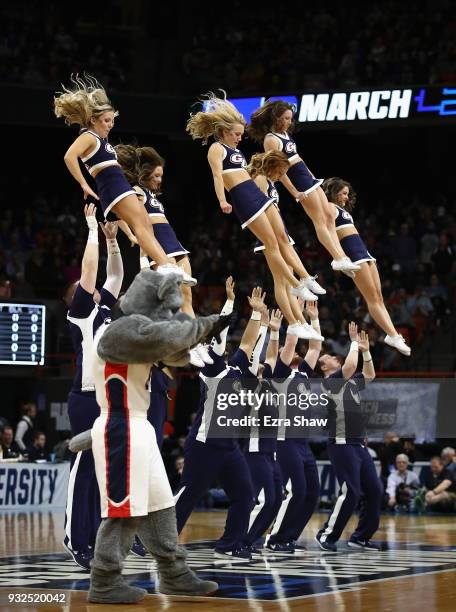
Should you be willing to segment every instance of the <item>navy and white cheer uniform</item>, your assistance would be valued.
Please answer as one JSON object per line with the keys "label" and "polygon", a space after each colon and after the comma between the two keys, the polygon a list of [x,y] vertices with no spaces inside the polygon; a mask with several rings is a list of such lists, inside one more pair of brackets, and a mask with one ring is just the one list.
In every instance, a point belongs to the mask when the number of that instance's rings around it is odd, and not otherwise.
{"label": "navy and white cheer uniform", "polygon": [[[172,227],[167,220],[163,204],[158,200],[153,192],[148,189],[141,189],[140,193],[144,196],[144,205],[149,216],[155,220],[163,219],[163,222],[157,222],[152,225],[155,237],[168,257],[179,257],[187,255],[190,253],[179,241]],[[153,260],[151,263],[154,264]]]}
{"label": "navy and white cheer uniform", "polygon": [[131,187],[125,176],[123,171],[117,161],[117,155],[115,150],[109,142],[91,130],[84,130],[84,133],[90,133],[95,137],[96,141],[95,149],[86,156],[81,159],[89,173],[93,176],[94,172],[98,172],[94,178],[97,192],[104,216],[107,218],[108,214],[115,205],[121,200],[130,194],[134,195],[135,191]]}
{"label": "navy and white cheer uniform", "polygon": [[155,430],[158,447],[161,449],[163,444],[163,435],[164,425],[166,421],[168,412],[168,377],[161,369],[154,366],[151,371],[149,383],[150,399],[149,409],[147,413],[147,418]]}
{"label": "navy and white cheer uniform", "polygon": [[[230,199],[233,209],[241,224],[242,230],[246,227],[268,208],[273,202],[272,198],[264,194],[258,187],[252,179],[247,179],[229,190]],[[247,165],[244,155],[240,150],[232,148],[220,142],[224,151],[224,155],[222,163],[222,175],[240,170],[245,169]]]}
{"label": "navy and white cheer uniform", "polygon": [[[92,364],[93,339],[96,332],[101,325],[110,318],[111,309],[116,301],[115,297],[103,287],[100,292],[100,305],[95,303],[92,294],[88,292],[79,284],[76,289],[67,317],[74,351],[76,355],[76,370],[71,391],[68,397],[68,414],[71,426],[71,432],[73,436],[90,429],[101,412],[95,396],[95,385]],[[65,524],[65,546],[74,551],[85,552],[95,544],[96,535],[101,518],[100,513],[100,500],[92,451],[88,450],[72,454],[68,491]]]}
{"label": "navy and white cheer uniform", "polygon": [[[268,196],[273,200],[273,203],[280,212],[279,205],[278,207],[279,199],[279,195],[277,190],[273,182],[268,179],[268,187],[267,192]],[[254,247],[254,253],[263,252],[265,248],[263,243],[259,240],[257,240]],[[284,228],[286,233],[288,237],[289,242],[292,246],[296,243],[291,236],[290,237],[284,222]]]}
{"label": "navy and white cheer uniform", "polygon": [[283,152],[287,157],[291,165],[287,172],[288,177],[299,192],[310,193],[319,187],[322,183],[324,179],[318,179],[313,177],[306,165],[298,156],[296,143],[288,133],[279,133],[271,132],[266,135],[275,137],[279,145],[279,150]]}
{"label": "navy and white cheer uniform", "polygon": [[196,418],[186,440],[184,452],[184,466],[181,489],[177,493],[175,498],[178,533],[180,533],[196,504],[215,480],[219,481],[230,501],[224,532],[216,544],[216,549],[222,552],[231,551],[241,547],[248,529],[250,512],[254,504],[252,484],[246,459],[236,439],[214,437],[210,435],[210,425],[216,414],[216,398],[220,383],[225,389],[229,384],[238,385],[243,373],[247,371],[250,364],[247,355],[239,348],[228,363],[210,348],[209,353],[214,362],[200,370],[200,402]]}
{"label": "navy and white cheer uniform", "polygon": [[[340,243],[345,253],[350,259],[354,263],[360,264],[361,263],[370,261],[375,262],[376,260],[369,252],[364,242],[358,233],[355,233],[340,239]],[[334,205],[338,214],[335,219],[336,232],[343,228],[350,227],[355,227],[352,215],[341,207],[337,205]]]}
{"label": "navy and white cheer uniform", "polygon": [[[279,431],[277,446],[277,457],[280,465],[286,496],[281,505],[272,529],[268,539],[268,544],[286,543],[297,541],[315,510],[319,498],[320,484],[316,462],[307,438],[294,438],[285,431]],[[274,384],[281,393],[284,389],[287,394],[303,395],[310,390],[309,377],[313,375],[313,370],[304,359],[300,365],[298,370],[294,370],[282,362],[279,355],[274,372]],[[283,418],[287,417],[287,406],[282,403],[278,410]]]}
{"label": "navy and white cheer uniform", "polygon": [[363,499],[358,524],[352,536],[353,539],[367,541],[372,537],[379,527],[382,487],[372,457],[364,444],[365,428],[361,405],[360,393],[365,387],[365,379],[362,373],[356,373],[350,380],[345,380],[341,368],[322,381],[322,390],[328,394],[328,424],[330,437],[328,443],[328,455],[340,487],[339,496],[332,512],[324,526],[318,534],[322,542],[337,542],[357,506],[362,493]]}
{"label": "navy and white cheer uniform", "polygon": [[[253,494],[256,503],[250,515],[248,532],[244,541],[246,545],[253,545],[265,532],[270,526],[279,511],[283,497],[282,476],[277,458],[277,441],[276,436],[277,428],[265,425],[265,417],[278,418],[277,404],[264,401],[257,411],[254,406],[250,414],[260,419],[260,427],[252,426],[250,430],[250,438],[243,441],[244,452],[250,472],[253,486]],[[272,376],[272,371],[269,364],[264,364],[263,379],[259,388],[256,392],[266,397],[268,393],[274,393],[274,389],[270,383]]]}

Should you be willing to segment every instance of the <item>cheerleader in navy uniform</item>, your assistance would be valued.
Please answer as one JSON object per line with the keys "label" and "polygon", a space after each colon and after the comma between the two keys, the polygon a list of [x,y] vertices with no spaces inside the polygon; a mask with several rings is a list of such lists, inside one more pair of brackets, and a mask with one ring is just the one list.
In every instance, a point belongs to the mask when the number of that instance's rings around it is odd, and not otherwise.
{"label": "cheerleader in navy uniform", "polygon": [[[276,457],[277,447],[277,439],[271,435],[271,427],[264,428],[260,426],[251,428],[249,439],[243,441],[244,452],[250,471],[256,503],[250,515],[248,532],[244,540],[251,553],[256,553],[255,544],[269,527],[279,511],[283,497],[282,477],[279,464]],[[280,310],[272,311],[270,319],[267,312],[262,314],[262,318],[259,337],[252,356],[250,370],[253,375],[257,376],[261,387],[257,393],[273,392],[271,381],[277,358],[279,345],[279,332],[282,320],[282,315]],[[253,406],[251,414],[260,418],[260,423],[264,423],[265,415],[275,418],[279,415],[276,406],[263,403],[260,407]],[[259,363],[268,328],[270,332],[266,355],[264,363]]]}
{"label": "cheerleader in navy uniform", "polygon": [[[188,256],[189,252],[179,241],[166,216],[164,206],[156,197],[160,194],[165,161],[154,148],[120,144],[115,147],[119,163],[148,215],[148,225],[152,227],[155,237],[172,263],[182,268],[185,273],[187,281],[183,283],[182,292],[184,303],[181,310],[194,318],[195,314],[192,305],[192,295],[190,287],[196,284],[196,279],[192,278],[192,271]],[[132,242],[137,241],[127,224],[121,224],[120,228],[124,231]],[[145,267],[146,263],[144,259],[140,267]],[[155,266],[157,261],[152,260],[151,264]],[[141,257],[146,257],[145,253],[141,251]]]}
{"label": "cheerleader in navy uniform", "polygon": [[[116,238],[117,230],[117,223],[100,224],[106,237],[108,254],[107,265],[107,277],[102,289],[98,292],[95,285],[97,277],[99,252],[98,239],[98,225],[95,215],[95,205],[85,205],[86,222],[89,228],[89,235],[81,266],[81,277],[79,281],[70,285],[65,291],[64,300],[69,309],[67,315],[73,347],[76,355],[76,371],[72,387],[68,397],[68,414],[73,436],[91,428],[100,411],[95,395],[95,386],[91,362],[94,335],[97,330],[111,314],[111,309],[118,297],[123,279],[123,264]],[[78,452],[72,459],[68,487],[65,523],[65,534],[64,545],[71,554],[76,563],[86,569],[90,568],[89,562],[93,557],[96,534],[101,520],[99,493],[95,472],[93,453],[89,450]]]}
{"label": "cheerleader in navy uniform", "polygon": [[[323,527],[317,534],[316,539],[322,550],[330,552],[337,552],[337,543],[357,506],[363,492],[363,498],[357,527],[347,542],[348,546],[356,549],[377,552],[380,548],[369,540],[379,528],[382,493],[382,487],[373,460],[365,443],[366,435],[364,417],[361,410],[360,392],[375,378],[375,370],[369,348],[369,338],[363,330],[359,335],[356,324],[352,322],[349,326],[349,334],[351,341],[350,350],[343,365],[339,356],[324,354],[319,359],[319,364],[324,376],[321,389],[328,394],[328,427],[329,431],[328,454],[340,487],[339,495],[331,514]],[[359,348],[362,352],[363,362],[362,372],[356,372],[359,358]]]}
{"label": "cheerleader in navy uniform", "polygon": [[[274,183],[286,174],[287,170],[290,168],[290,164],[285,154],[281,152],[272,150],[266,153],[258,153],[253,155],[247,168],[251,177],[257,185],[268,197],[272,198],[281,218],[279,207],[279,195]],[[318,299],[318,295],[323,295],[327,292],[316,282],[315,277],[311,277],[303,265],[293,246],[295,242],[288,233],[282,218],[282,229],[278,231],[279,237],[279,246],[284,259],[293,270],[300,278],[307,291],[300,297],[306,301],[314,301]],[[261,241],[257,241],[254,248],[254,252],[260,252],[264,251],[264,246]]]}
{"label": "cheerleader in navy uniform", "polygon": [[283,152],[288,158],[290,165],[288,172],[280,180],[293,197],[301,204],[313,223],[319,240],[333,258],[331,265],[333,269],[345,272],[358,270],[359,266],[351,262],[343,250],[338,239],[331,211],[325,195],[320,186],[324,179],[316,179],[311,173],[297,151],[296,144],[290,134],[292,130],[293,122],[294,106],[284,101],[272,101],[265,104],[251,115],[251,122],[247,129],[249,137],[262,144],[266,151],[274,150]]}
{"label": "cheerleader in navy uniform", "polygon": [[[207,112],[199,112],[191,116],[187,124],[187,130],[193,138],[202,140],[203,144],[207,144],[209,138],[215,139],[208,152],[208,159],[213,175],[215,191],[223,213],[229,214],[233,209],[243,228],[248,227],[265,246],[264,253],[270,270],[273,275],[276,301],[289,324],[289,332],[301,338],[315,337],[312,329],[306,325],[302,314],[294,310],[289,298],[289,293],[299,296],[303,294],[305,288],[302,282],[294,277],[280,251],[277,233],[283,231],[283,223],[277,210],[273,204],[273,199],[264,194],[250,177],[247,171],[245,157],[237,147],[244,133],[245,119],[228,100],[217,98],[211,93],[206,102]],[[231,204],[226,201],[225,190],[229,192]]]}
{"label": "cheerleader in navy uniform", "polygon": [[[242,378],[249,374],[250,361],[258,336],[262,311],[265,307],[263,289],[256,287],[248,298],[252,313],[243,335],[238,350],[226,361],[225,357],[227,328],[221,332],[219,341],[213,341],[209,352],[214,361],[213,365],[206,365],[200,372],[200,404],[195,420],[186,440],[184,468],[181,488],[175,496],[176,511],[178,532],[181,532],[195,505],[215,479],[219,479],[230,501],[224,533],[215,545],[215,557],[223,558],[251,559],[251,550],[245,546],[244,541],[248,528],[250,514],[254,504],[253,491],[250,473],[244,456],[236,439],[216,437],[209,435],[212,418],[217,415],[216,400],[221,384],[225,390],[229,384],[234,392],[242,383]],[[232,292],[222,310],[222,314],[229,314],[233,310],[233,296]]]}
{"label": "cheerleader in navy uniform", "polygon": [[[277,448],[277,456],[286,492],[286,496],[281,505],[270,534],[266,541],[266,549],[275,553],[294,553],[296,548],[304,548],[297,542],[316,508],[320,491],[320,486],[317,465],[307,437],[295,438],[288,435],[285,428],[279,429]],[[321,349],[321,342],[310,341],[304,360],[295,352],[296,338],[288,335],[285,344],[277,359],[273,374],[273,385],[281,392],[292,396],[300,395],[310,390],[309,378],[313,375]],[[308,302],[305,308],[313,326],[318,332],[320,329],[317,304]],[[279,407],[279,417],[287,417],[287,405],[281,400]]]}
{"label": "cheerleader in navy uniform", "polygon": [[342,246],[351,260],[359,265],[360,269],[354,278],[354,282],[367,303],[369,313],[373,319],[386,334],[384,342],[406,356],[410,356],[411,350],[405,342],[403,337],[397,332],[384,303],[381,286],[381,282],[375,258],[368,251],[354,224],[353,218],[351,214],[356,201],[356,195],[351,184],[337,177],[324,180],[323,187],[332,208],[337,232]]}
{"label": "cheerleader in navy uniform", "polygon": [[[77,124],[81,127],[81,133],[66,152],[64,159],[69,171],[82,188],[85,199],[89,198],[99,200],[105,219],[112,210],[118,218],[124,220],[134,230],[137,240],[145,252],[159,264],[157,271],[163,274],[177,273],[183,276],[182,270],[170,263],[165,253],[147,226],[147,216],[143,206],[139,204],[137,196],[126,179],[117,161],[115,150],[108,142],[108,136],[114,125],[114,120],[118,113],[111,104],[103,87],[92,77],[81,78],[77,77],[73,79],[74,89],[63,88],[54,99],[54,112],[57,117],[63,117],[68,125]],[[83,162],[90,175],[94,178],[98,195],[90,188],[79,166],[79,160]]]}

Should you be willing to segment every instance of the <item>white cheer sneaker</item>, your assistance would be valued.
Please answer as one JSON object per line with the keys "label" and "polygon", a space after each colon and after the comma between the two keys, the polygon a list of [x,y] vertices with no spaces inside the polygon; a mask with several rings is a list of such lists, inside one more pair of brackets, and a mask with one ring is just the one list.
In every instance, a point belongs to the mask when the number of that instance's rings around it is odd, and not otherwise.
{"label": "white cheer sneaker", "polygon": [[319,334],[312,326],[307,323],[299,324],[301,323],[297,323],[288,326],[287,330],[287,334],[294,335],[301,339],[323,341],[324,337]]}
{"label": "white cheer sneaker", "polygon": [[397,350],[402,354],[406,355],[410,357],[411,351],[410,347],[406,343],[402,335],[390,336],[386,335],[384,339],[385,344],[386,344]]}
{"label": "white cheer sneaker", "polygon": [[344,272],[349,271],[358,271],[360,268],[359,264],[354,263],[347,257],[339,260],[334,260],[331,262],[331,266],[334,271],[340,271]]}
{"label": "white cheer sneaker", "polygon": [[304,279],[301,279],[301,283],[308,289],[312,292],[317,295],[324,295],[326,294],[326,290],[316,281],[317,276],[310,276]]}
{"label": "white cheer sneaker", "polygon": [[302,281],[297,287],[292,287],[290,291],[292,295],[300,298],[304,301],[318,301],[318,296],[314,294],[311,290],[306,287]]}

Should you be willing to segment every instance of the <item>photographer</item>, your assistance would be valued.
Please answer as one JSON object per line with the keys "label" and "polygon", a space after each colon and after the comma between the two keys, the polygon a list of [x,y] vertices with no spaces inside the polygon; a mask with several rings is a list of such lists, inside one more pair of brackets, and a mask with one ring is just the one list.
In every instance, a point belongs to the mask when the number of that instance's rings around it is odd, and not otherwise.
{"label": "photographer", "polygon": [[409,457],[405,454],[400,454],[396,456],[395,464],[397,469],[388,476],[387,483],[388,507],[394,509],[399,506],[409,508],[410,503],[420,486],[418,477],[414,472],[409,470]]}

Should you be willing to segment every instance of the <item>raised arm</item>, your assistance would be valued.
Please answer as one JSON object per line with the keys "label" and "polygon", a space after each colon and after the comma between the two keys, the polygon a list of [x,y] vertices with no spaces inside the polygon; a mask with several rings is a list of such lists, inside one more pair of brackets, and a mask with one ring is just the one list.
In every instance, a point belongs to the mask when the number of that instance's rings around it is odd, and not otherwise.
{"label": "raised arm", "polygon": [[118,222],[107,222],[106,224],[100,223],[103,233],[105,234],[107,246],[107,254],[108,252],[106,270],[107,276],[103,287],[112,294],[117,299],[121,290],[124,274],[123,263],[121,253],[116,239],[118,228]]}
{"label": "raised arm", "polygon": [[98,235],[98,224],[96,218],[96,208],[94,204],[85,205],[84,210],[86,220],[89,230],[88,238],[83,257],[81,267],[81,271],[80,286],[86,291],[92,295],[95,291],[98,267],[99,254]]}
{"label": "raised arm", "polygon": [[84,193],[84,200],[89,195],[98,200],[98,197],[88,185],[80,168],[78,158],[83,158],[96,146],[96,138],[92,134],[84,133],[79,136],[68,149],[64,157],[65,164],[73,177],[80,185]]}
{"label": "raised arm", "polygon": [[289,366],[290,365],[295,353],[298,338],[295,335],[287,334],[284,347],[283,348],[280,355],[280,359],[284,365]]}
{"label": "raised arm", "polygon": [[348,354],[342,367],[342,373],[345,380],[349,380],[355,373],[357,368],[358,362],[359,351],[358,336],[358,330],[357,326],[353,321],[349,325],[349,335],[351,342],[350,350]]}
{"label": "raised arm", "polygon": [[[309,342],[309,347],[307,352],[305,356],[305,360],[310,367],[310,368],[315,369],[318,359],[320,355],[322,346],[322,342],[317,340],[311,339]],[[319,335],[321,335],[320,325],[319,323],[317,302],[306,302],[305,312],[308,314],[312,327],[316,330]]]}
{"label": "raised arm", "polygon": [[252,315],[244,331],[239,348],[244,351],[247,356],[251,356],[257,339],[261,321],[261,313],[266,307],[264,303],[265,294],[263,294],[261,287],[257,287],[252,290],[252,294],[248,298],[249,304],[252,310]]}
{"label": "raised arm", "polygon": [[363,362],[363,368],[362,373],[365,379],[365,383],[368,384],[374,380],[376,375],[375,368],[373,362],[372,357],[369,350],[369,339],[368,335],[365,331],[361,331],[358,337],[358,342],[359,348],[362,352]]}
{"label": "raised arm", "polygon": [[218,143],[213,143],[209,149],[208,154],[208,160],[212,171],[215,191],[221,207],[222,211],[227,214],[231,213],[232,207],[226,200],[225,191],[222,173],[223,167],[223,162],[224,148]]}
{"label": "raised arm", "polygon": [[[235,294],[234,290],[235,284],[233,279],[230,275],[227,279],[225,284],[227,299],[220,314],[223,315],[231,315],[233,311],[234,306]],[[211,344],[211,348],[214,353],[220,356],[224,355],[226,348],[226,344],[229,327],[227,326],[219,335],[219,340],[213,337]]]}
{"label": "raised arm", "polygon": [[270,367],[273,372],[276,364],[278,354],[279,342],[279,332],[281,325],[283,317],[281,311],[277,309],[272,311],[269,323],[270,334],[266,353],[266,357],[265,361]]}
{"label": "raised arm", "polygon": [[251,360],[251,364],[249,367],[250,372],[256,376],[258,372],[260,358],[264,345],[268,329],[269,321],[269,313],[266,306],[261,313],[260,329],[259,330],[257,340],[252,353]]}

